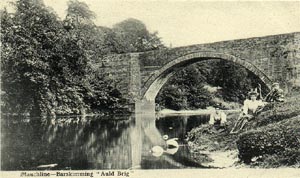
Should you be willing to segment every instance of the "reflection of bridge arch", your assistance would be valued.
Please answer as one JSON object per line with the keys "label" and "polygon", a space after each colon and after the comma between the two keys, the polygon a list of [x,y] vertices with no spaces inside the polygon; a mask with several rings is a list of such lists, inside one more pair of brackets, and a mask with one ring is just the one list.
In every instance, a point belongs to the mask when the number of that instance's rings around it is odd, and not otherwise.
{"label": "reflection of bridge arch", "polygon": [[266,75],[255,66],[247,61],[228,54],[212,52],[203,51],[201,52],[196,52],[185,55],[173,60],[162,67],[158,70],[151,76],[149,78],[146,82],[144,86],[142,88],[142,98],[148,101],[154,101],[156,96],[163,85],[167,82],[170,77],[174,75],[177,71],[189,65],[200,61],[212,59],[221,59],[232,62],[236,63],[244,67],[260,78],[266,85],[268,87],[270,87],[272,82]]}

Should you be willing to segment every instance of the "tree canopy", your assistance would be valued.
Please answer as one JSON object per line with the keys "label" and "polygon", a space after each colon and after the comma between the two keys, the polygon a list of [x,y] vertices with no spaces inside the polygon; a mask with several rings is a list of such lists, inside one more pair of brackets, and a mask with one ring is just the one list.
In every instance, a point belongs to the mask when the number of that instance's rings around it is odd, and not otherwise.
{"label": "tree canopy", "polygon": [[96,14],[92,11],[90,10],[88,6],[85,2],[81,2],[77,0],[70,0],[68,3],[67,15],[66,19],[70,20],[73,23],[79,24],[80,23],[87,22],[91,22],[96,16]]}
{"label": "tree canopy", "polygon": [[158,34],[157,32],[151,33],[148,31],[144,23],[139,20],[131,18],[130,18],[114,25],[112,30],[116,33],[117,39],[121,45],[119,47],[121,48],[122,52],[140,52],[158,49],[161,48],[165,48],[160,39],[157,35]]}
{"label": "tree canopy", "polygon": [[222,60],[214,59],[212,60],[204,61],[188,66],[174,75],[163,87],[155,100],[163,107],[176,110],[187,109],[204,109],[211,106],[226,108],[235,107],[229,104],[231,103],[241,103],[247,98],[247,94],[249,90],[261,85],[263,94],[266,94],[267,88],[259,78],[243,67],[233,63]]}
{"label": "tree canopy", "polygon": [[[65,21],[60,21],[54,12],[45,6],[41,0],[18,0],[15,4],[16,13],[10,14],[5,10],[1,12],[1,36],[2,52],[1,69],[2,73],[1,77],[2,87],[2,111],[9,113],[30,113],[30,115],[34,115],[57,114],[61,115],[70,114],[81,114],[86,111],[101,112],[109,110],[121,108],[121,104],[124,100],[112,81],[97,69],[93,68],[93,63],[100,56],[96,53],[104,49],[98,45],[106,45],[98,35],[101,31],[90,21],[86,24],[82,19],[89,20],[93,17],[93,13],[89,10],[87,4],[76,1],[69,1],[68,18],[72,23],[72,28],[66,28]],[[103,51],[102,54],[110,52],[111,51]]]}
{"label": "tree canopy", "polygon": [[[95,13],[91,11],[86,3],[75,0],[69,0],[66,18],[60,21],[53,10],[45,6],[42,0],[16,0],[15,5],[16,12],[8,13],[5,9],[1,11],[1,59],[2,111],[9,113],[30,113],[30,115],[42,115],[51,114],[55,115],[80,114],[87,112],[111,112],[124,109],[127,100],[118,89],[115,81],[107,76],[101,69],[97,68],[95,64],[100,63],[104,55],[117,53],[140,52],[165,48],[157,32],[150,33],[145,24],[139,20],[131,18],[115,24],[113,28],[101,27],[94,24]],[[189,66],[176,74],[161,90],[156,101],[165,107],[176,109],[204,108],[208,106],[218,104],[213,98],[219,97],[228,102],[241,102],[245,97],[245,93],[252,87],[256,87],[258,79],[248,71],[234,64],[218,60],[203,62]],[[211,92],[207,90],[207,85],[221,88],[216,92]],[[275,56],[282,53],[281,51],[274,51]]]}

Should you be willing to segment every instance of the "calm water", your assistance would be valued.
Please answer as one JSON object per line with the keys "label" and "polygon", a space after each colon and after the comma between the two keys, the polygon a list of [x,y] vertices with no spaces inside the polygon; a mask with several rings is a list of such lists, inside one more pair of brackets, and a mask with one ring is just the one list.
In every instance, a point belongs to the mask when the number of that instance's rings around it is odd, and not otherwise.
{"label": "calm water", "polygon": [[[2,154],[1,166],[1,170],[21,170],[54,169],[70,169],[74,170],[81,169],[134,169],[138,168],[147,169],[178,168],[199,168],[203,167],[192,159],[185,141],[187,132],[199,125],[208,122],[208,116],[192,116],[188,117],[177,116],[151,119],[141,116],[119,116],[101,117],[75,116],[77,117],[45,118],[3,118],[2,121],[1,156]],[[179,148],[177,152],[172,154],[165,153],[158,157],[153,156],[150,151],[153,146],[159,145],[166,149],[162,136],[167,135],[171,138],[178,138]],[[53,166],[38,167],[42,165],[51,165]]]}

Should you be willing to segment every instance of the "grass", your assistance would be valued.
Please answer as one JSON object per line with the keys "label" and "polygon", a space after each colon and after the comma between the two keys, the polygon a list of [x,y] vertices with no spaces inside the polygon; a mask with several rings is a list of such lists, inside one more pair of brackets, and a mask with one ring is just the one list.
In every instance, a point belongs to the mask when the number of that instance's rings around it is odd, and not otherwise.
{"label": "grass", "polygon": [[247,124],[240,134],[234,135],[229,134],[229,131],[235,122],[237,115],[228,115],[228,123],[227,130],[220,132],[216,131],[212,126],[206,125],[202,125],[194,129],[188,133],[188,139],[190,143],[192,152],[193,152],[197,161],[197,157],[201,157],[201,152],[206,151],[215,151],[238,150],[240,162],[244,162],[252,167],[260,167],[267,168],[282,167],[286,166],[291,167],[300,167],[300,151],[299,147],[300,143],[300,94],[289,98],[286,98],[286,102],[273,104],[269,104],[255,119],[247,123]]}
{"label": "grass", "polygon": [[295,117],[287,119],[281,121],[251,130],[240,135],[237,141],[237,145],[239,152],[239,158],[244,162],[254,166],[261,165],[264,167],[278,167],[282,165],[290,166],[295,165],[300,161],[300,152],[299,148],[300,142],[300,115]]}

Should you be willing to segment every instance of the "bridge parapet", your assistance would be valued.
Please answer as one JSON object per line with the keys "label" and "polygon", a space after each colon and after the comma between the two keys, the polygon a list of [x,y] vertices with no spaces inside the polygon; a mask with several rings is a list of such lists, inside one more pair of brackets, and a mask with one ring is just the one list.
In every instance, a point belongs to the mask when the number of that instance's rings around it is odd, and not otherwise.
{"label": "bridge parapet", "polygon": [[[285,68],[287,61],[283,53],[292,53],[291,48],[295,48],[299,42],[300,37],[300,33],[289,33],[291,34],[286,34],[262,37],[235,40],[218,42],[206,44],[201,44],[175,48],[163,50],[159,50],[142,53],[140,55],[140,66],[143,78],[142,79],[142,86],[146,81],[148,76],[151,71],[144,69],[152,66],[158,68],[162,66],[175,59],[190,53],[196,53],[200,51],[206,51],[225,54],[232,55],[239,59],[244,60],[254,65],[259,69],[265,73],[271,80],[281,80],[281,75],[286,73]],[[299,54],[300,47],[296,47],[296,50]],[[300,57],[293,59],[299,61]],[[143,72],[147,73],[147,75],[143,75]]]}
{"label": "bridge parapet", "polygon": [[[274,81],[279,81],[283,87],[289,88],[288,85],[294,85],[300,82],[300,32],[294,33],[244,39],[225,41],[206,44],[201,44],[175,48],[151,51],[142,53],[111,55],[104,57],[103,64],[106,72],[113,78],[118,81],[118,88],[133,102],[141,98],[158,76],[163,70],[173,70],[165,66],[173,67],[178,63],[183,59],[202,58],[212,59],[216,58],[229,60],[238,63],[251,71],[257,75],[259,74],[261,79],[267,82]],[[187,60],[189,65],[200,60]],[[166,82],[162,80],[159,82]]]}

